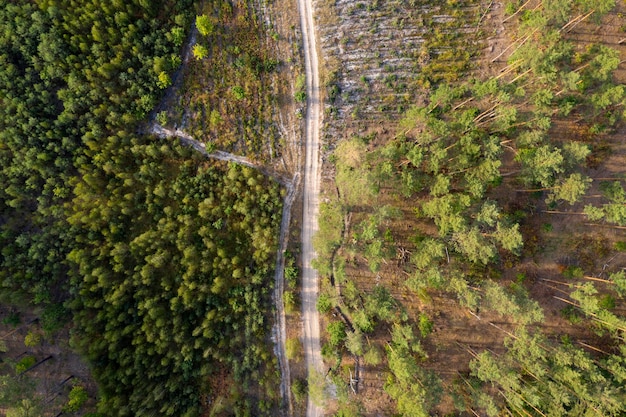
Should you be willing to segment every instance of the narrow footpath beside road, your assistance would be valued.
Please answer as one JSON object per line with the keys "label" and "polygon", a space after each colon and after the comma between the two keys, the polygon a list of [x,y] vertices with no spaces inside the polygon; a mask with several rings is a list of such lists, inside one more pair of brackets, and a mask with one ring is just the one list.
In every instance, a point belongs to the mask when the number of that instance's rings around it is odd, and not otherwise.
{"label": "narrow footpath beside road", "polygon": [[[318,278],[316,270],[311,266],[311,262],[315,255],[312,243],[312,238],[318,228],[320,169],[319,155],[321,112],[320,106],[318,60],[316,45],[315,30],[313,19],[312,0],[298,0],[301,22],[307,83],[307,104],[305,136],[306,150],[304,173],[303,203],[302,246],[302,261],[303,265],[302,280],[302,306],[304,333],[304,345],[306,365],[309,371],[323,372],[323,365],[321,357],[320,340],[319,317],[316,307],[318,291]],[[310,396],[307,405],[307,417],[318,417],[323,415],[323,409],[314,404]]]}

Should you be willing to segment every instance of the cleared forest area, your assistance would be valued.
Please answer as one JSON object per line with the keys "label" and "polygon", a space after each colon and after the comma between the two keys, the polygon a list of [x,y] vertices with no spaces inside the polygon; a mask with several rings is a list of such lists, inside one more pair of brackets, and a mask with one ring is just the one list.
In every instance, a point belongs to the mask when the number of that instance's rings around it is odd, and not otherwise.
{"label": "cleared forest area", "polygon": [[[321,206],[318,269],[326,278],[318,306],[328,323],[323,352],[340,389],[336,415],[370,415],[400,413],[408,416],[439,415],[621,415],[624,402],[624,290],[625,242],[623,145],[624,63],[623,4],[541,1],[456,3],[399,1],[348,5],[336,1],[336,19],[323,2],[319,13],[327,67],[327,161],[326,203]],[[334,27],[349,40],[331,38]],[[377,75],[389,59],[389,74]],[[413,59],[395,59],[399,57],[413,53]]]}

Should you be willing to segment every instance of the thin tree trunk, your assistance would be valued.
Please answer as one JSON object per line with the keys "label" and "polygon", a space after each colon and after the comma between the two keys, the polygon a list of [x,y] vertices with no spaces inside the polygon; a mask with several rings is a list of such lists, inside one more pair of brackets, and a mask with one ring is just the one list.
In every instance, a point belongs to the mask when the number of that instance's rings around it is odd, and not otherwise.
{"label": "thin tree trunk", "polygon": [[603,279],[589,276],[585,276],[582,278],[589,280],[596,281],[609,284],[616,284],[612,281]]}
{"label": "thin tree trunk", "polygon": [[543,213],[552,214],[572,215],[585,215],[585,213],[579,212],[570,212],[551,210],[542,210]]}
{"label": "thin tree trunk", "polygon": [[543,283],[542,284],[542,285],[548,288],[552,289],[561,293],[567,296],[568,296],[571,294],[559,288]]}
{"label": "thin tree trunk", "polygon": [[[543,278],[540,279],[543,281],[549,282],[562,285],[567,286],[569,287],[573,285],[573,284],[568,283],[554,280]],[[579,287],[581,286],[576,286]]]}
{"label": "thin tree trunk", "polygon": [[517,174],[521,172],[521,170],[520,170],[509,171],[511,172],[500,173],[500,174],[502,177],[506,177]]}
{"label": "thin tree trunk", "polygon": [[[498,393],[508,402],[510,407],[515,407],[520,414],[522,414],[528,417],[533,417],[532,415],[522,408],[520,407],[514,406],[513,403],[509,402],[507,396],[502,390],[498,390]],[[517,396],[521,398],[521,395],[515,392],[512,392],[518,395]],[[525,402],[526,402],[523,398],[521,399]]]}
{"label": "thin tree trunk", "polygon": [[592,223],[585,223],[585,225],[592,226],[606,227],[616,229],[625,229],[626,231],[626,226],[620,226],[608,224]]}
{"label": "thin tree trunk", "polygon": [[517,60],[503,68],[501,73],[497,76],[494,78],[497,80],[501,78],[518,68],[521,64],[521,60]]}
{"label": "thin tree trunk", "polygon": [[62,387],[68,382],[75,377],[73,376],[75,375],[71,375],[68,377],[60,383],[59,387]]}
{"label": "thin tree trunk", "polygon": [[60,391],[57,392],[46,400],[45,403],[46,404],[50,403],[51,402],[55,399],[61,395]]}
{"label": "thin tree trunk", "polygon": [[594,320],[605,325],[618,330],[625,331],[626,331],[626,328],[621,327],[607,322],[598,318],[596,314],[588,312],[586,312],[577,304],[573,302],[569,301],[557,296],[552,297],[556,299],[564,302],[578,308],[579,309],[584,313],[589,316]]}
{"label": "thin tree trunk", "polygon": [[518,337],[497,325],[490,321],[489,324],[499,330],[505,333],[509,336],[517,340],[518,338]]}
{"label": "thin tree trunk", "polygon": [[470,406],[469,409],[474,415],[474,416],[478,417],[482,417],[474,411]]}
{"label": "thin tree trunk", "polygon": [[[534,30],[521,41],[515,48],[511,53],[511,55],[513,54],[531,38],[540,28],[537,28]],[[505,51],[506,53],[506,48],[500,55],[492,60],[493,63],[497,58],[499,58]],[[515,41],[514,43],[511,45],[515,45]],[[498,78],[500,77],[495,77]]]}
{"label": "thin tree trunk", "polygon": [[598,348],[585,343],[580,341],[578,341],[576,342],[582,346],[583,346],[603,354],[609,355],[609,353],[602,350]]}
{"label": "thin tree trunk", "polygon": [[7,337],[18,331],[24,327],[25,325],[27,326],[39,321],[39,318],[34,318],[34,319],[25,324],[20,325],[14,329],[9,332],[5,334],[0,337],[0,340],[4,340]]}
{"label": "thin tree trunk", "polygon": [[512,80],[511,79],[510,83],[513,83],[530,72],[532,71],[532,69],[528,69],[528,70],[521,74],[520,74]]}
{"label": "thin tree trunk", "polygon": [[502,21],[504,23],[506,22],[521,12],[527,4],[531,2],[531,0],[527,0],[523,5],[519,7],[517,11],[513,13],[513,14]]}
{"label": "thin tree trunk", "polygon": [[566,32],[571,32],[571,30],[588,17],[595,12],[595,9],[593,10],[587,14],[581,17],[581,16],[569,22],[564,26],[561,29],[561,31],[571,24],[574,20],[578,19],[579,20],[566,30],[568,31]]}
{"label": "thin tree trunk", "polygon": [[496,109],[500,103],[498,102],[488,109],[484,111],[480,114],[474,118],[473,122],[476,123],[483,118],[492,113],[494,113],[494,109]]}
{"label": "thin tree trunk", "polygon": [[517,189],[514,191],[519,192],[530,192],[530,193],[534,192],[545,191],[550,190],[555,188],[553,187],[545,187],[547,188],[533,189]]}
{"label": "thin tree trunk", "polygon": [[53,358],[53,357],[54,356],[50,355],[49,356],[43,359],[35,364],[18,375],[19,376],[25,374],[30,371],[34,369],[40,365]]}

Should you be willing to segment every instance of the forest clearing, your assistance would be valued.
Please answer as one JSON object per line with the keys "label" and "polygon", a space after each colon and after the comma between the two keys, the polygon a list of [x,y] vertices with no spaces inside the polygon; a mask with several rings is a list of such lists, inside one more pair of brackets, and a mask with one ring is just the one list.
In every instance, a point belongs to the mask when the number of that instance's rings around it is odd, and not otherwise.
{"label": "forest clearing", "polygon": [[624,320],[623,316],[624,254],[623,186],[624,176],[623,116],[624,90],[623,3],[531,0],[499,2],[320,2],[318,14],[324,54],[326,99],[324,174],[317,266],[323,279],[318,306],[327,330],[321,349],[339,391],[334,415],[489,415],[621,415],[623,411]]}
{"label": "forest clearing", "polygon": [[11,416],[382,416],[620,416],[626,413],[626,303],[625,87],[626,4],[612,0],[394,0],[142,1],[89,0],[82,3],[39,0],[23,4],[7,1],[1,4],[0,169],[0,413]]}

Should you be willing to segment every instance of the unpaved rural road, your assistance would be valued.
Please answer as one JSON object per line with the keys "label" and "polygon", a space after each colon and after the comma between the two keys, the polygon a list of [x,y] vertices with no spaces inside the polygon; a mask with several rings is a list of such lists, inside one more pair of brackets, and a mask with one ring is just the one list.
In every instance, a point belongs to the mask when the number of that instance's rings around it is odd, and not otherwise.
{"label": "unpaved rural road", "polygon": [[[307,104],[305,136],[306,150],[304,173],[303,204],[302,249],[303,272],[302,277],[302,306],[304,333],[304,346],[307,369],[323,373],[323,365],[321,357],[320,340],[319,317],[316,307],[318,291],[318,279],[316,270],[311,266],[311,262],[315,255],[312,243],[312,238],[318,228],[319,196],[320,175],[319,146],[321,110],[319,91],[318,59],[316,46],[315,29],[313,19],[312,0],[298,0],[303,38],[303,42],[307,83]],[[313,403],[310,395],[307,406],[307,417],[317,417],[323,415],[323,409]]]}

